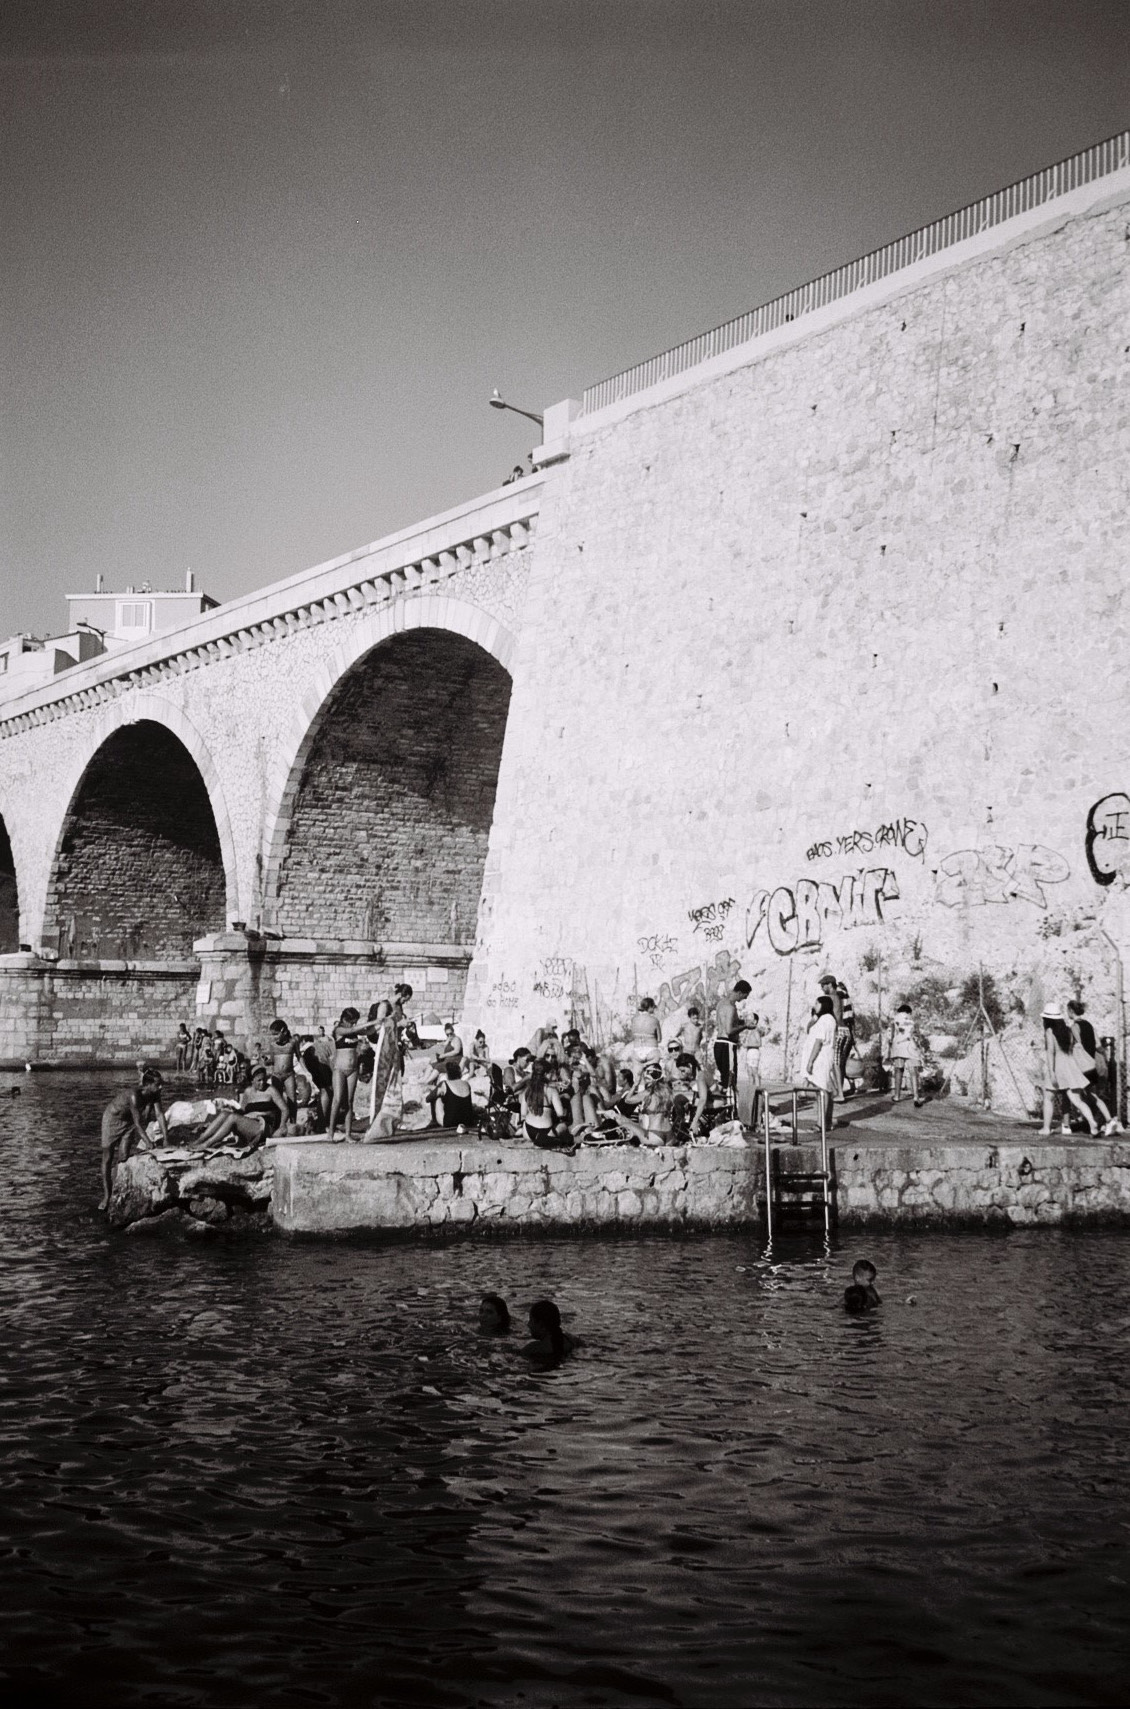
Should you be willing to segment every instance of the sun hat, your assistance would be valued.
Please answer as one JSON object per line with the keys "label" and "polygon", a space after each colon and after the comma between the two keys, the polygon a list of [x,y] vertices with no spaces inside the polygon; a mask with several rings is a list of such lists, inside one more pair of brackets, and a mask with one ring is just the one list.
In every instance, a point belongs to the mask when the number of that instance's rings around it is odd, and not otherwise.
{"label": "sun hat", "polygon": [[1042,1018],[1047,1019],[1063,1020],[1064,1018],[1062,1010],[1059,1005],[1049,1004],[1042,1009]]}

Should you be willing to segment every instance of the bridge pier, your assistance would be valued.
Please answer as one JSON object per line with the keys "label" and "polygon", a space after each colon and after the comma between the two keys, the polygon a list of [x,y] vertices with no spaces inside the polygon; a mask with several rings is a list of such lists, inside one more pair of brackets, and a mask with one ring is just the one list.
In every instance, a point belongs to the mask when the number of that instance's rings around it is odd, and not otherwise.
{"label": "bridge pier", "polygon": [[230,932],[199,939],[193,947],[201,962],[195,1005],[197,1024],[224,1032],[242,1048],[265,1036],[269,1021],[280,1014],[295,1032],[315,1031],[321,1025],[329,1032],[344,1006],[353,1005],[363,1012],[401,980],[413,985],[412,1013],[419,1017],[432,1011],[444,1018],[461,1014],[472,946],[440,942],[378,943],[370,940],[287,938]]}

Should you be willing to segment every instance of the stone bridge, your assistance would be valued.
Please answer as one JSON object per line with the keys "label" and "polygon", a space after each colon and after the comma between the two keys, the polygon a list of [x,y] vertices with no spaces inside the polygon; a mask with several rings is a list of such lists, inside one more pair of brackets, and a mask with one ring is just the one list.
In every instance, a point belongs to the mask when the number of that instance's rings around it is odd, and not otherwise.
{"label": "stone bridge", "polygon": [[302,1026],[331,1025],[343,1002],[367,1003],[405,971],[424,1011],[459,1015],[503,1052],[551,1015],[615,1037],[641,991],[655,994],[661,1015],[710,1002],[739,969],[751,982],[777,1070],[796,1063],[818,974],[830,965],[849,980],[863,1028],[908,992],[927,1031],[969,1039],[983,982],[1010,1028],[1048,999],[1083,994],[1100,1030],[1123,1038],[1130,938],[1130,605],[1126,597],[1130,498],[1130,138],[1126,132],[999,192],[548,410],[535,475],[206,616],[179,632],[76,667],[36,691],[0,703],[0,1059],[118,1058],[167,1049],[177,1019],[196,1013],[245,1038],[278,1010]]}
{"label": "stone bridge", "polygon": [[427,1007],[459,1012],[475,934],[510,693],[512,661],[530,567],[543,477],[534,476],[216,611],[173,634],[96,660],[0,708],[0,861],[18,881],[18,921],[10,908],[0,962],[0,1058],[124,1057],[165,1048],[178,1020],[197,1014],[235,1035],[253,1034],[278,1007],[304,1025],[331,1024],[337,1005],[374,994],[405,972]]}

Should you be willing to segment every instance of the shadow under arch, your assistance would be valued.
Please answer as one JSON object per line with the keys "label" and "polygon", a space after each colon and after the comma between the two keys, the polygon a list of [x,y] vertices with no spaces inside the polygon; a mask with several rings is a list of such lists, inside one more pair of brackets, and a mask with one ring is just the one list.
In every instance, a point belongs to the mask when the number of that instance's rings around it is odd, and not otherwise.
{"label": "shadow under arch", "polygon": [[14,857],[10,838],[4,818],[0,812],[0,954],[14,953],[19,947],[19,890]]}
{"label": "shadow under arch", "polygon": [[157,696],[139,695],[106,710],[95,723],[60,792],[66,804],[52,857],[43,909],[42,941],[64,956],[79,954],[127,959],[191,955],[193,939],[221,929],[238,907],[235,847],[220,782],[207,744],[183,711]]}
{"label": "shadow under arch", "polygon": [[473,941],[509,701],[514,637],[502,624],[468,602],[424,595],[399,602],[359,625],[326,664],[294,713],[276,762],[265,836],[263,901],[266,921],[285,937],[455,944]]}

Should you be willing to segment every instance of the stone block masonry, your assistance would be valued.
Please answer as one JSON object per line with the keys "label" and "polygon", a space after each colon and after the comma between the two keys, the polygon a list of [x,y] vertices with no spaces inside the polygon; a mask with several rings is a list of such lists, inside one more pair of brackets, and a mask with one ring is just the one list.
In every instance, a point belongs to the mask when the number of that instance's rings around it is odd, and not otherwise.
{"label": "stone block masonry", "polygon": [[[454,1143],[400,1143],[375,1146],[280,1142],[275,1148],[273,1220],[285,1232],[313,1234],[462,1227],[489,1230],[683,1229],[763,1225],[764,1169],[761,1148],[594,1148],[569,1156],[517,1145],[495,1146],[471,1140]],[[920,1148],[836,1147],[832,1152],[837,1218],[840,1227],[1011,1227],[1099,1224],[1130,1226],[1130,1145],[945,1146]],[[817,1151],[804,1147],[777,1156],[793,1170],[818,1168]]]}
{"label": "stone block masonry", "polygon": [[869,1025],[902,994],[926,1000],[991,974],[1006,1014],[1083,994],[1099,1031],[1121,1036],[1117,958],[1130,970],[1130,802],[1127,554],[1130,547],[1130,173],[1087,210],[1000,232],[975,255],[918,267],[912,279],[730,355],[727,372],[707,366],[570,424],[568,451],[544,489],[537,563],[515,661],[512,706],[487,872],[490,887],[463,1020],[507,1048],[552,1014],[595,1012],[599,1029],[618,1037],[638,992],[655,996],[665,1017],[709,987],[716,966],[753,984],[752,1008],[769,1021],[768,1072],[791,1073],[820,973],[843,975]]}
{"label": "stone block masonry", "polygon": [[193,1021],[199,972],[194,959],[153,963],[102,962],[86,963],[58,962],[45,967],[33,957],[14,955],[0,958],[0,1068],[22,1068],[28,1060],[40,1066],[133,1064],[143,1057],[169,1062],[174,1055],[178,1021]]}

